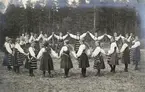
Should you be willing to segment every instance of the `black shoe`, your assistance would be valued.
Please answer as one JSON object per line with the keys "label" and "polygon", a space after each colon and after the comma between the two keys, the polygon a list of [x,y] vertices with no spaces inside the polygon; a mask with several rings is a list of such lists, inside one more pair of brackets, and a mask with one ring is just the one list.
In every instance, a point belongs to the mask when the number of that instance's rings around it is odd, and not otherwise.
{"label": "black shoe", "polygon": [[124,69],[124,72],[128,72],[128,69]]}
{"label": "black shoe", "polygon": [[6,67],[8,68],[8,71],[12,70],[12,67],[10,66]]}
{"label": "black shoe", "polygon": [[33,72],[31,75],[31,77],[34,77],[35,76]]}

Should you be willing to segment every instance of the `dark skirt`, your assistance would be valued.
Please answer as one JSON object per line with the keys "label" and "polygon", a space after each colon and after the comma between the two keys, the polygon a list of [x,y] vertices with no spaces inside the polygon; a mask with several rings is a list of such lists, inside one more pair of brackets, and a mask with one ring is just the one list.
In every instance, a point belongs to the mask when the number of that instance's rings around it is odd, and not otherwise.
{"label": "dark skirt", "polygon": [[94,64],[94,69],[105,69],[105,67],[104,60],[102,56],[98,57],[100,56],[97,56],[93,59],[95,59]]}
{"label": "dark skirt", "polygon": [[12,61],[12,66],[22,66],[23,64],[23,59],[21,57],[20,52],[16,50]]}
{"label": "dark skirt", "polygon": [[123,53],[122,59],[122,63],[126,64],[130,64],[130,52],[129,48],[126,48],[124,52]]}
{"label": "dark skirt", "polygon": [[133,54],[133,60],[135,63],[140,61],[140,47],[138,47],[134,49]]}
{"label": "dark skirt", "polygon": [[41,59],[40,66],[40,70],[45,71],[54,70],[53,61],[49,53],[50,52],[44,52],[42,58]]}
{"label": "dark skirt", "polygon": [[86,68],[90,66],[89,64],[89,60],[87,55],[85,54],[87,53],[82,53],[82,54],[79,58],[79,68]]}
{"label": "dark skirt", "polygon": [[119,65],[119,59],[117,53],[114,53],[108,56],[108,64],[113,65]]}
{"label": "dark skirt", "polygon": [[61,63],[60,67],[66,69],[67,68],[68,69],[73,68],[72,59],[71,61],[70,55],[63,53],[61,57]]}
{"label": "dark skirt", "polygon": [[8,66],[8,54],[5,54],[3,58],[3,66]]}
{"label": "dark skirt", "polygon": [[25,65],[26,70],[27,69],[37,69],[37,60],[35,58],[29,59],[27,57]]}

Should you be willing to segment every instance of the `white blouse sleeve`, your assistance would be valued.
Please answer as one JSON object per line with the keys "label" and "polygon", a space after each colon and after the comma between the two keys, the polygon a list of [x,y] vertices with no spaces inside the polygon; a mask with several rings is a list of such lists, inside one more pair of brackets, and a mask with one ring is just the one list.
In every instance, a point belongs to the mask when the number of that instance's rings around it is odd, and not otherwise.
{"label": "white blouse sleeve", "polygon": [[16,44],[15,47],[20,53],[25,54],[24,50],[23,50],[19,44]]}
{"label": "white blouse sleeve", "polygon": [[32,47],[30,47],[29,50],[30,55],[35,58],[36,58],[35,53]]}
{"label": "white blouse sleeve", "polygon": [[33,39],[33,36],[31,36],[29,40],[29,43],[31,43]]}
{"label": "white blouse sleeve", "polygon": [[48,41],[54,36],[52,35],[48,37],[47,40]]}
{"label": "white blouse sleeve", "polygon": [[40,34],[38,38],[35,40],[39,41],[42,37],[43,39],[43,34]]}
{"label": "white blouse sleeve", "polygon": [[72,34],[69,34],[71,38],[76,39],[77,39],[77,36]]}
{"label": "white blouse sleeve", "polygon": [[123,44],[123,45],[120,51],[121,53],[125,51],[124,50],[129,46],[127,44]]}
{"label": "white blouse sleeve", "polygon": [[54,34],[54,37],[57,39],[61,38],[57,35],[55,34]]}
{"label": "white blouse sleeve", "polygon": [[123,39],[124,41],[125,37],[121,35],[121,37],[120,35],[121,39]]}
{"label": "white blouse sleeve", "polygon": [[84,44],[82,45],[80,45],[79,49],[76,56],[79,57],[80,57],[86,47]]}
{"label": "white blouse sleeve", "polygon": [[92,57],[94,57],[98,55],[101,50],[100,47],[97,47],[92,54]]}
{"label": "white blouse sleeve", "polygon": [[97,39],[93,34],[89,32],[89,34],[93,40],[96,40]]}
{"label": "white blouse sleeve", "polygon": [[5,43],[4,45],[6,49],[9,54],[12,54],[12,49],[11,51],[10,44],[9,43]]}
{"label": "white blouse sleeve", "polygon": [[54,57],[58,58],[58,53],[56,53],[51,47],[51,55]]}
{"label": "white blouse sleeve", "polygon": [[100,37],[99,35],[98,40],[102,40],[104,37],[104,35],[101,36]]}
{"label": "white blouse sleeve", "polygon": [[132,36],[130,36],[127,40],[129,43],[131,40]]}
{"label": "white blouse sleeve", "polygon": [[67,51],[69,49],[65,46],[63,46],[60,51],[60,57],[62,55],[63,51]]}
{"label": "white blouse sleeve", "polygon": [[117,36],[119,37],[115,37],[115,40],[118,41],[121,37],[121,35]]}
{"label": "white blouse sleeve", "polygon": [[67,38],[68,36],[68,34],[67,34],[61,38],[63,38],[63,40]]}
{"label": "white blouse sleeve", "polygon": [[101,54],[102,52],[105,56],[106,53],[105,50],[101,49]]}
{"label": "white blouse sleeve", "polygon": [[107,36],[110,40],[112,37],[111,35],[107,35]]}
{"label": "white blouse sleeve", "polygon": [[80,37],[80,39],[83,39],[87,34],[88,33],[83,33]]}
{"label": "white blouse sleeve", "polygon": [[135,43],[131,48],[136,48],[136,47],[140,46],[140,42],[138,41],[136,42]]}
{"label": "white blouse sleeve", "polygon": [[37,59],[41,59],[39,58],[42,57],[43,53],[45,52],[45,48],[42,48],[39,52],[37,56]]}
{"label": "white blouse sleeve", "polygon": [[115,46],[116,47],[115,43],[112,43],[109,51],[108,50],[108,55],[112,54],[114,51]]}

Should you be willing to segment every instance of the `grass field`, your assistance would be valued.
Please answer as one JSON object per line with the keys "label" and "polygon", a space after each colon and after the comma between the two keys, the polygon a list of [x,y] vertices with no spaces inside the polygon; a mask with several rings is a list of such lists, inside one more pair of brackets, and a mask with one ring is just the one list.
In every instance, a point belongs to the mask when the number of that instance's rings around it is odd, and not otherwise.
{"label": "grass field", "polygon": [[[66,78],[62,78],[63,74],[63,70],[60,69],[60,60],[55,60],[54,58],[54,63],[55,71],[53,71],[54,77],[55,78],[51,78],[45,77],[47,78],[42,78],[42,73],[39,69],[35,71],[35,77],[29,77],[28,70],[27,70],[22,67],[21,68],[21,74],[15,74],[15,73],[11,71],[7,71],[6,67],[0,65],[0,92],[145,92],[145,73],[140,71],[134,71],[134,67],[131,63],[129,66],[129,72],[124,72],[124,65],[120,63],[119,67],[118,65],[117,67],[116,74],[109,73],[110,69],[108,65],[106,61],[106,69],[102,70],[103,76],[99,77],[96,77],[95,74],[96,71],[93,68],[93,61],[90,61],[90,66],[87,71],[87,77],[85,78],[81,78],[80,75],[80,70],[78,67],[78,63],[77,61],[73,59],[73,63],[74,67],[70,72],[70,77],[65,79]],[[2,58],[3,54],[1,54],[0,61],[1,59],[0,63],[2,63]],[[143,58],[145,57],[142,57],[142,61],[144,61]]]}

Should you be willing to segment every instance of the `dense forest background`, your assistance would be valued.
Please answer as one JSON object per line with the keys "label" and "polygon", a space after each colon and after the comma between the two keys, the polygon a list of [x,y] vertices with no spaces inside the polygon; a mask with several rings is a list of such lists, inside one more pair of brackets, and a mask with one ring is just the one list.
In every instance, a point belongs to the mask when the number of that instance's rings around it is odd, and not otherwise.
{"label": "dense forest background", "polygon": [[85,5],[83,1],[82,2],[80,2],[79,6],[75,7],[71,7],[66,5],[65,7],[59,7],[59,4],[54,3],[56,4],[50,3],[48,5],[42,6],[39,2],[34,5],[33,7],[29,1],[27,4],[27,8],[23,8],[23,7],[12,4],[8,6],[6,13],[2,14],[0,14],[0,33],[2,39],[4,36],[8,36],[15,37],[25,32],[33,32],[38,33],[41,31],[43,31],[49,35],[53,32],[57,33],[61,31],[65,34],[67,32],[75,33],[79,31],[81,33],[88,31],[94,32],[95,31],[99,32],[99,34],[103,33],[105,32],[109,34],[113,34],[113,32],[115,32],[123,34],[132,32],[133,33],[138,33],[139,29],[138,24],[139,24],[137,14],[135,10],[135,8],[121,7],[99,7],[95,6],[89,7],[83,6]]}

